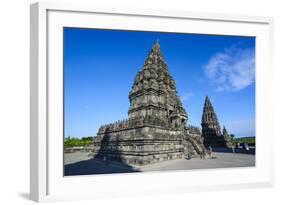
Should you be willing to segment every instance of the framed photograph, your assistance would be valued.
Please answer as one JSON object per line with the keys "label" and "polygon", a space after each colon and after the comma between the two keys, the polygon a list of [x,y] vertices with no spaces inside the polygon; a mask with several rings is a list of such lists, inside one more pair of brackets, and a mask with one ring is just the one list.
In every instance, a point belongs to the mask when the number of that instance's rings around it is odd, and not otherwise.
{"label": "framed photograph", "polygon": [[133,195],[259,187],[273,186],[273,159],[272,90],[273,69],[272,64],[272,19],[268,17],[260,17],[197,13],[178,11],[166,11],[112,8],[97,8],[93,5],[49,3],[37,3],[31,5],[31,33],[30,39],[31,51],[31,118],[30,157],[31,163],[30,180],[30,198],[35,201],[70,200]]}

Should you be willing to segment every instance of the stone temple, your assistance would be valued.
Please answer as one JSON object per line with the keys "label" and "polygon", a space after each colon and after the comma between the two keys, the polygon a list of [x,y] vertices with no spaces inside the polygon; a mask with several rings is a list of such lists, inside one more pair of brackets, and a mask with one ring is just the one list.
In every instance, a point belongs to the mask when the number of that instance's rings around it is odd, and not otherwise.
{"label": "stone temple", "polygon": [[216,114],[210,100],[208,96],[206,96],[203,110],[202,121],[201,126],[202,124],[202,135],[204,139],[204,145],[207,147],[231,147],[232,145],[231,139],[225,127],[223,127],[223,133],[222,135],[221,130],[219,122]]}
{"label": "stone temple", "polygon": [[137,74],[129,94],[130,106],[128,112],[128,118],[106,125],[100,127],[97,135],[94,139],[93,147],[93,154],[96,158],[100,158],[106,160],[118,161],[123,163],[135,165],[143,165],[168,160],[183,158],[187,156],[199,156],[203,158],[210,156],[204,145],[200,130],[196,127],[187,125],[188,120],[188,116],[177,93],[175,81],[170,74],[161,52],[159,43],[157,41],[153,46],[146,59],[142,68]]}

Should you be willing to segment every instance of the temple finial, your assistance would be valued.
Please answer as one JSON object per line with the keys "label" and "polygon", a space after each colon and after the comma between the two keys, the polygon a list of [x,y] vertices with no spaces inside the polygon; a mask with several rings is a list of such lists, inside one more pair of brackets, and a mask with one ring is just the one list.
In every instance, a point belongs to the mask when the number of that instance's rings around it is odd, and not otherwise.
{"label": "temple finial", "polygon": [[159,39],[157,37],[156,41],[153,46],[153,49],[159,50],[160,48]]}
{"label": "temple finial", "polygon": [[159,42],[159,38],[156,39],[156,44],[161,44]]}
{"label": "temple finial", "polygon": [[205,100],[204,106],[205,104],[205,106],[209,106],[212,107],[212,104],[211,103],[208,95],[206,95]]}

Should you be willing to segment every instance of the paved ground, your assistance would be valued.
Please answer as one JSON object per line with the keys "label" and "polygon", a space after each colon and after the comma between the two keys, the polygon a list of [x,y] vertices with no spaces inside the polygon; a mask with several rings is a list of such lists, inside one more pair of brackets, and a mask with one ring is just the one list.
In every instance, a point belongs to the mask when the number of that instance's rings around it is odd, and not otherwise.
{"label": "paved ground", "polygon": [[96,174],[121,173],[135,172],[152,171],[157,171],[180,170],[201,169],[220,168],[243,167],[255,166],[255,155],[242,154],[236,153],[230,153],[214,152],[213,155],[217,158],[213,159],[208,159],[192,158],[191,160],[181,159],[166,161],[149,165],[141,166],[133,166],[112,162],[106,162],[89,157],[87,153],[79,152],[71,153],[65,154],[65,176],[75,175]]}

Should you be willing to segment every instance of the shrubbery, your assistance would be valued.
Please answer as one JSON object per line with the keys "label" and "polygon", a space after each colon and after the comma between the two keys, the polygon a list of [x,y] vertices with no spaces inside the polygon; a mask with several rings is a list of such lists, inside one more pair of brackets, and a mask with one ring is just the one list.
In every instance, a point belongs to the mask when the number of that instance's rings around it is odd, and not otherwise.
{"label": "shrubbery", "polygon": [[[93,140],[93,137],[88,137],[78,138],[72,137],[68,137],[64,139],[64,146],[67,147],[73,147],[86,146],[92,144]],[[244,143],[251,144],[255,144],[255,137],[253,136],[254,137],[249,137],[235,138],[231,138],[233,139],[235,143],[240,143],[240,144]]]}
{"label": "shrubbery", "polygon": [[93,137],[88,137],[78,138],[72,137],[68,137],[64,139],[64,146],[67,147],[71,147],[86,146],[92,144],[93,140]]}

